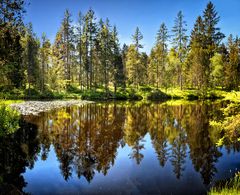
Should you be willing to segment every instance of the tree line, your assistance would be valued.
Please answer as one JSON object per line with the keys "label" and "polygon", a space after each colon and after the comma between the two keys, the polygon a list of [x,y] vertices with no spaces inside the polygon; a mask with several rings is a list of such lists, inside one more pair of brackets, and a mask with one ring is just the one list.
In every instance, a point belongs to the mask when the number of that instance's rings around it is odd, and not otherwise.
{"label": "tree line", "polygon": [[202,15],[197,18],[189,37],[187,30],[187,24],[181,11],[177,15],[174,21],[174,26],[169,30],[165,23],[161,24],[156,36],[156,41],[149,55],[142,51],[143,46],[142,42],[143,36],[138,26],[132,37],[132,44],[128,45],[124,44],[121,46],[119,41],[117,27],[110,24],[109,19],[97,19],[93,10],[89,9],[85,14],[79,12],[77,22],[73,22],[71,13],[66,10],[53,44],[47,37],[45,33],[39,39],[34,32],[31,24],[24,24],[23,19],[25,4],[23,0],[2,0],[0,4],[0,74],[1,88],[15,89],[29,89],[33,88],[43,92],[51,90],[56,91],[66,90],[76,85],[80,90],[95,90],[102,87],[107,93],[111,88],[116,92],[118,88],[125,88],[129,86],[136,87],[148,85],[166,89],[170,87],[191,88],[198,89],[204,92],[211,88],[221,88],[227,90],[238,90],[240,81],[240,39],[231,35],[227,38],[227,43],[223,42],[225,36],[218,26],[220,18],[212,2],[208,3]]}

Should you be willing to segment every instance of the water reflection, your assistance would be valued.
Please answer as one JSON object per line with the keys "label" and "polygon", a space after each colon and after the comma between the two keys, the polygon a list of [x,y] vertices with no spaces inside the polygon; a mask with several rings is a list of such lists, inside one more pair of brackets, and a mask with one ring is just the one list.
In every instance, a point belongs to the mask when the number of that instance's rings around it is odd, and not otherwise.
{"label": "water reflection", "polygon": [[[62,176],[66,181],[70,181],[73,175],[77,175],[79,179],[83,176],[89,183],[93,180],[96,173],[108,174],[109,170],[113,167],[118,154],[118,150],[126,146],[130,147],[130,151],[126,156],[140,166],[144,158],[145,147],[148,141],[145,140],[146,136],[150,136],[152,147],[159,162],[159,166],[164,168],[169,162],[176,179],[181,180],[188,164],[191,163],[196,171],[200,173],[202,178],[202,183],[209,185],[217,171],[216,164],[222,155],[221,148],[217,148],[215,143],[220,136],[218,132],[214,132],[209,125],[209,120],[218,117],[222,117],[219,114],[220,104],[210,104],[200,103],[189,105],[171,106],[164,104],[142,104],[132,103],[124,104],[104,103],[102,104],[91,104],[78,107],[70,107],[47,113],[44,113],[38,117],[26,117],[25,120],[34,124],[22,127],[24,130],[20,131],[15,135],[1,141],[0,151],[1,155],[5,155],[0,166],[2,175],[0,176],[7,183],[12,183],[20,189],[26,185],[21,175],[25,170],[26,166],[32,168],[36,159],[36,154],[40,155],[42,161],[47,160],[52,145],[58,160]],[[229,152],[233,150],[239,151],[239,145],[229,145],[226,147]],[[38,128],[38,134],[35,126],[35,124]]]}
{"label": "water reflection", "polygon": [[0,194],[7,194],[11,191],[11,194],[21,194],[23,189],[27,184],[24,179],[24,178],[21,174],[25,172],[27,167],[31,169],[34,167],[34,163],[37,159],[37,155],[40,151],[39,143],[39,139],[37,137],[37,126],[25,122],[21,122],[21,127],[15,134],[6,136],[4,137],[0,137]]}

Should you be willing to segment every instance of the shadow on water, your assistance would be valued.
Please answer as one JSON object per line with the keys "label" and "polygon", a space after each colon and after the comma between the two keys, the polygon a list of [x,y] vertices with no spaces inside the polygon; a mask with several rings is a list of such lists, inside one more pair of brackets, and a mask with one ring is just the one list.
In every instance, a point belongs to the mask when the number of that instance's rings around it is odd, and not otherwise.
{"label": "shadow on water", "polygon": [[[207,104],[200,102],[195,104],[187,105],[171,106],[164,104],[143,104],[139,105],[134,103],[125,104],[115,103],[90,104],[78,107],[76,106],[64,108],[55,111],[44,113],[37,117],[28,116],[21,125],[21,129],[15,134],[1,139],[0,144],[1,161],[0,166],[0,181],[2,185],[9,188],[13,186],[19,191],[27,190],[33,193],[42,191],[39,187],[29,188],[24,178],[24,172],[28,169],[27,176],[29,185],[39,182],[30,174],[35,170],[34,163],[38,163],[43,167],[54,152],[58,166],[53,169],[60,169],[62,177],[68,185],[65,189],[73,193],[79,192],[90,193],[94,192],[105,193],[112,193],[117,189],[119,193],[136,194],[140,193],[187,194],[204,194],[214,182],[225,177],[229,177],[228,169],[239,168],[239,164],[233,164],[230,157],[228,164],[221,165],[220,159],[225,162],[230,154],[235,155],[240,150],[239,145],[229,145],[219,148],[215,144],[220,137],[219,132],[214,131],[209,125],[209,120],[221,118],[221,104]],[[49,187],[41,192],[46,194],[54,191]],[[79,190],[74,188],[70,184],[79,185],[84,187]],[[123,174],[124,170],[119,170],[121,166],[132,174]],[[59,178],[52,182],[49,178],[50,183],[61,183]],[[75,176],[79,182],[75,183]],[[89,183],[84,183],[83,178]]]}

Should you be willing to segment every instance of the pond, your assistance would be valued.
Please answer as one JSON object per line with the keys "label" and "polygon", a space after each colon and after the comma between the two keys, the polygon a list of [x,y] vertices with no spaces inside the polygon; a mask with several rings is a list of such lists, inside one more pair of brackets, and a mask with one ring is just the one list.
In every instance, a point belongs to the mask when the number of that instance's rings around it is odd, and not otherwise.
{"label": "pond", "polygon": [[24,116],[20,124],[21,128],[16,133],[0,139],[0,182],[9,188],[9,186],[19,192],[34,194],[206,194],[210,187],[219,181],[233,176],[240,168],[240,145],[233,145],[217,146],[216,143],[220,137],[219,132],[213,129],[209,124],[210,120],[222,118],[221,109],[225,103],[209,103],[199,102],[173,105],[164,103],[118,102],[120,103],[96,103],[60,108],[37,115]]}

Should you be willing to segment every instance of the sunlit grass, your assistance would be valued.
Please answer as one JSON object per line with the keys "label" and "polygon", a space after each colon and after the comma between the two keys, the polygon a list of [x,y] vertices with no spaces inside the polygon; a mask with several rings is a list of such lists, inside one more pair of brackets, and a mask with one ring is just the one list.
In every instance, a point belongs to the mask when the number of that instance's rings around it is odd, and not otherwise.
{"label": "sunlit grass", "polygon": [[235,195],[240,194],[240,173],[237,173],[233,179],[231,179],[227,182],[226,183],[223,187],[216,187],[212,188],[210,192],[209,191],[209,195]]}
{"label": "sunlit grass", "polygon": [[1,100],[0,98],[0,105],[5,104],[5,105],[9,105],[15,103],[21,103],[25,101],[21,100]]}

